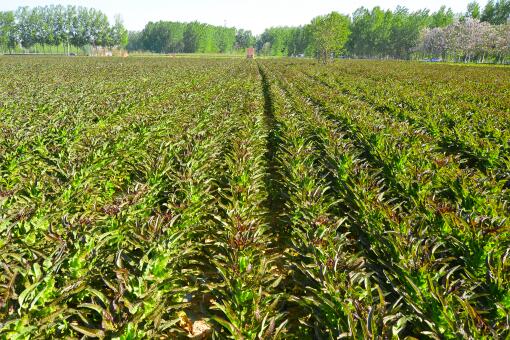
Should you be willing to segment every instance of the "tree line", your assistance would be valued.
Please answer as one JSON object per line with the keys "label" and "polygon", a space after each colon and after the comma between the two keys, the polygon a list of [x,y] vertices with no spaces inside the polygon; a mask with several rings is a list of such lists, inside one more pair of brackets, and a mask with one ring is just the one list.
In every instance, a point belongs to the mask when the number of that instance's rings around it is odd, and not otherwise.
{"label": "tree line", "polygon": [[71,46],[78,47],[89,45],[95,47],[103,47],[126,46],[128,42],[128,33],[118,15],[115,19],[115,23],[110,25],[107,15],[97,9],[73,6],[51,5],[52,6],[21,7],[14,11],[0,12],[0,47],[13,51],[20,47],[28,49],[39,45],[44,53],[46,46],[64,46],[65,51],[69,52]]}
{"label": "tree line", "polygon": [[465,13],[456,13],[444,6],[434,12],[427,10],[412,11],[400,6],[393,10],[384,10],[379,7],[369,9],[362,7],[358,9],[350,16],[343,15],[336,12],[314,18],[309,24],[297,27],[271,27],[256,37],[249,31],[204,24],[196,22],[186,23],[162,21],[148,23],[141,32],[130,32],[128,50],[146,50],[159,53],[228,53],[254,46],[258,54],[270,56],[302,56],[315,57],[324,60],[336,55],[366,58],[390,58],[409,59],[415,57],[439,57],[456,60],[472,60],[476,57],[483,62],[489,59],[500,60],[508,55],[508,19],[510,15],[510,0],[490,0],[483,9],[475,2],[469,3]]}
{"label": "tree line", "polygon": [[446,27],[428,28],[423,31],[416,50],[423,56],[442,58],[442,60],[446,60],[470,62],[474,61],[483,62],[489,61],[498,62],[503,62],[510,54],[510,24],[491,25],[490,23],[481,21],[470,17],[454,23]]}
{"label": "tree line", "polygon": [[247,30],[212,25],[196,22],[187,23],[166,21],[149,22],[142,31],[128,33],[117,16],[113,25],[109,24],[107,16],[100,11],[84,7],[66,6],[22,7],[14,11],[0,13],[0,46],[12,50],[20,46],[27,48],[34,46],[68,46],[81,46],[125,47],[129,50],[143,50],[158,53],[230,53],[254,46],[259,54],[271,56],[304,56],[315,57],[325,61],[334,56],[342,55],[361,58],[390,58],[409,59],[414,57],[429,58],[435,57],[452,60],[502,61],[509,57],[510,0],[489,0],[484,9],[475,1],[469,3],[465,13],[456,13],[444,6],[434,12],[427,10],[412,11],[400,6],[393,10],[384,10],[379,7],[370,8],[360,7],[350,17],[336,12],[314,18],[309,24],[297,27],[270,27],[257,37]]}
{"label": "tree line", "polygon": [[157,53],[231,53],[234,49],[247,48],[254,40],[253,36],[250,31],[238,30],[234,28],[217,26],[196,22],[185,23],[179,22],[159,21],[157,22],[149,22],[141,32],[129,32],[129,42],[127,46],[128,50],[142,50],[151,51]]}
{"label": "tree line", "polygon": [[[351,18],[334,12],[326,16],[315,18],[308,24],[300,27],[274,27],[266,30],[257,41],[257,51],[264,55],[296,56],[300,55],[324,57],[323,53],[343,54],[356,57],[382,57],[409,58],[419,39],[421,30],[426,27],[444,27],[454,22],[454,13],[444,7],[432,14],[427,10],[423,10],[412,12],[403,7],[397,7],[394,11],[386,10],[376,7],[371,10],[361,7],[354,12]],[[327,38],[316,32],[323,32],[329,36]],[[328,48],[323,48],[328,40]],[[318,39],[324,40],[319,44]]]}
{"label": "tree line", "polygon": [[[441,57],[446,59],[471,61],[475,57],[484,62],[489,58],[500,61],[510,55],[508,49],[510,44],[509,40],[510,0],[491,1],[482,10],[477,2],[470,2],[465,13],[459,14],[443,6],[437,11],[432,13],[428,10],[409,11],[407,8],[399,6],[393,11],[375,7],[370,10],[363,7],[357,9],[350,18],[334,12],[327,16],[315,18],[307,25],[296,27],[273,27],[265,30],[257,40],[256,45],[258,54],[276,56],[313,56],[324,59],[324,53],[331,55],[342,55],[365,58],[389,58],[408,59],[414,57]],[[328,16],[327,24],[322,21]]]}

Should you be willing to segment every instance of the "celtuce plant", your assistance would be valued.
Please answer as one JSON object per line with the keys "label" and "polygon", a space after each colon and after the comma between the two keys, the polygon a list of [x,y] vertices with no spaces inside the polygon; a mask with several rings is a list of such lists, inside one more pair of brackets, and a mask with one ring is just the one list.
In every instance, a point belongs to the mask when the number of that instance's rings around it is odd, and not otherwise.
{"label": "celtuce plant", "polygon": [[509,117],[508,69],[346,60],[323,66],[307,60],[176,59],[18,59],[0,58],[0,338],[203,338],[226,339],[312,338],[323,339],[350,338],[507,338],[510,334],[510,230],[508,226],[510,178]]}

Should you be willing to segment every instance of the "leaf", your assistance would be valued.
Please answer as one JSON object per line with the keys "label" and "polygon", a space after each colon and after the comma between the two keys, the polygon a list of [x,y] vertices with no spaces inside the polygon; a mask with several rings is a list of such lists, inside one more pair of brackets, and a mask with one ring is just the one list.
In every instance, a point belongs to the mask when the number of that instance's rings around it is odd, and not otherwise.
{"label": "leaf", "polygon": [[106,336],[105,335],[104,331],[98,329],[94,329],[79,325],[78,323],[70,323],[70,326],[75,330],[80,333],[89,337],[96,338],[103,338]]}

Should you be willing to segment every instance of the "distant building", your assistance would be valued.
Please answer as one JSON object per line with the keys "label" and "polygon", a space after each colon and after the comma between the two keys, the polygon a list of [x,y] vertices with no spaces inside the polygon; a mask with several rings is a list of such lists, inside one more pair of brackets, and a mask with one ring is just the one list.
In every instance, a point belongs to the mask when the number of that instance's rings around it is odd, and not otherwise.
{"label": "distant building", "polygon": [[247,49],[247,58],[250,59],[254,59],[255,55],[255,49],[252,47],[248,48]]}

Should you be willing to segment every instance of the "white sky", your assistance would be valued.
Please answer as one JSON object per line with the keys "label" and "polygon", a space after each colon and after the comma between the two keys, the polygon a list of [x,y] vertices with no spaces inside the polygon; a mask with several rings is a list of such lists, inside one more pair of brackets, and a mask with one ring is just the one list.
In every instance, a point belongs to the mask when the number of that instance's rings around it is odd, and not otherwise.
{"label": "white sky", "polygon": [[[364,6],[370,8],[377,6],[387,9],[394,9],[398,4],[413,10],[427,8],[434,11],[442,5],[452,8],[456,12],[465,12],[469,0],[430,0],[426,1],[370,0],[348,1],[336,0],[255,0],[251,1],[237,0],[116,0],[68,0],[64,1],[46,0],[0,0],[0,11],[7,10],[13,10],[20,6],[32,6],[56,4],[69,5],[78,5],[100,9],[112,19],[115,14],[120,14],[128,30],[141,30],[147,22],[160,20],[181,21],[191,21],[195,20],[216,25],[222,25],[233,26],[252,30],[256,34],[262,33],[264,29],[273,26],[287,26],[302,25],[308,23],[313,17],[335,11],[345,14],[350,14],[359,7]],[[488,0],[480,0],[482,8]]]}

